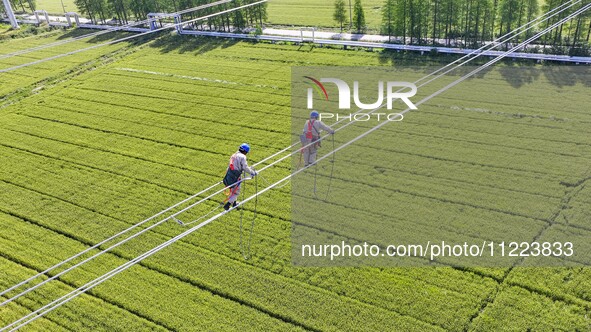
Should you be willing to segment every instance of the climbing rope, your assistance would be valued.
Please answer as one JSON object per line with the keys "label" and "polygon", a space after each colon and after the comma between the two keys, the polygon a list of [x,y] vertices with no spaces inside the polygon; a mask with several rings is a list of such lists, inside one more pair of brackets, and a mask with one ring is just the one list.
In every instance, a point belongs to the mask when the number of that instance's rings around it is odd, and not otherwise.
{"label": "climbing rope", "polygon": [[205,219],[211,215],[223,206],[224,203],[223,202],[219,204],[209,212],[203,216],[202,216],[199,218],[186,223],[183,222],[175,217],[172,217],[172,220],[173,219],[182,226],[186,226],[197,223],[204,219]]}
{"label": "climbing rope", "polygon": [[[327,200],[329,195],[332,183],[334,171],[335,157],[336,153],[333,153],[332,156],[331,163],[332,163],[330,175],[329,180],[329,182],[324,200],[325,201]],[[318,167],[318,163],[315,162],[314,165],[314,189],[313,187],[314,198],[318,199],[317,192],[317,181]],[[332,136],[332,144],[333,152],[335,149],[335,143],[334,134],[330,136]]]}
{"label": "climbing rope", "polygon": [[317,198],[317,171],[318,165],[315,161],[314,166],[314,189],[313,187],[314,198]]}
{"label": "climbing rope", "polygon": [[[332,158],[331,163],[332,163],[330,175],[329,182],[325,198],[324,200],[327,201],[330,191],[332,183],[334,171],[335,162],[335,158],[336,152],[332,154]],[[335,151],[335,143],[334,132],[332,135],[332,150]]]}
{"label": "climbing rope", "polygon": [[[244,230],[244,226],[243,222],[244,216],[244,207],[240,206],[240,249],[243,256],[245,260],[250,259],[251,247],[253,233],[256,219],[257,215],[258,199],[258,176],[255,176],[255,199],[253,215],[251,223],[247,245],[247,249],[245,252],[244,240],[243,242],[244,234],[243,236]],[[246,181],[244,181],[241,196],[241,201],[244,200],[244,197],[246,189]]]}

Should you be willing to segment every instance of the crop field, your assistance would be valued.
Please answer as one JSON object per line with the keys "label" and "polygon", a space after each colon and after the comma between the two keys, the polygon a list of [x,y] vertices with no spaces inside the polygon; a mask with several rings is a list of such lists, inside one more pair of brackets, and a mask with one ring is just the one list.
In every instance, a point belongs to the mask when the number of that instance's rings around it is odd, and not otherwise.
{"label": "crop field", "polygon": [[[337,28],[338,24],[333,19],[334,3],[330,1],[300,0],[270,0],[268,6],[269,19],[267,23],[276,25],[299,26],[307,26]],[[364,0],[362,3],[364,7],[367,26],[371,30],[378,31],[381,21],[381,9],[383,5],[383,0]],[[61,1],[51,0],[37,0],[37,8],[45,10],[51,14],[63,14],[64,12]],[[73,0],[64,0],[63,2],[66,12],[72,11],[79,12]],[[347,2],[347,16],[349,8]]]}
{"label": "crop field", "polygon": [[73,0],[36,0],[37,8],[41,10],[46,10],[50,14],[62,14],[65,12],[79,12],[79,11],[75,4]]}
{"label": "crop field", "polygon": [[[172,36],[139,45],[116,45],[0,75],[0,291],[7,288],[221,180],[229,157],[244,140],[253,146],[249,159],[252,164],[288,146],[292,140],[290,125],[291,65],[391,66],[436,64],[436,60],[398,54]],[[591,327],[591,268],[456,268],[448,266],[433,268],[337,268],[299,267],[292,264],[290,186],[260,196],[250,260],[241,254],[239,213],[232,212],[33,323],[27,330],[154,331],[305,330],[444,331],[551,330],[586,331]],[[472,238],[481,236],[471,224],[482,219],[494,220],[487,233],[499,236],[509,231],[527,238],[560,238],[575,227],[578,234],[591,232],[590,212],[591,144],[589,112],[572,111],[588,104],[588,81],[559,82],[546,75],[525,83],[508,80],[509,63],[487,73],[487,83],[471,82],[472,96],[456,88],[410,114],[403,120],[355,144],[351,151],[339,154],[335,163],[333,201],[347,202],[360,213],[381,213],[342,195],[339,186],[351,180],[368,196],[397,203],[397,229],[403,232],[429,220],[442,220],[441,229],[425,227],[426,234],[448,234],[459,229]],[[5,325],[186,230],[174,222],[168,222],[0,309],[0,327]],[[0,44],[1,54],[63,38],[62,31]],[[262,172],[259,187],[290,174],[289,162]],[[386,152],[396,163],[363,171],[364,161]],[[491,90],[508,93],[518,88],[524,99],[508,101],[488,94]],[[29,58],[0,60],[0,69],[39,57],[33,52]],[[339,205],[330,203],[319,215],[339,212]],[[215,206],[213,202],[195,213],[195,218]],[[339,235],[339,224],[322,225]],[[252,204],[246,205],[245,220],[252,217]],[[338,135],[336,141],[343,143],[350,134]],[[545,99],[526,98],[544,92]],[[250,181],[244,191],[255,192]],[[561,107],[560,101],[569,100],[568,107]],[[303,225],[313,231],[318,224]]]}
{"label": "crop field", "polygon": [[[56,59],[46,63],[41,63],[35,66],[22,68],[17,71],[2,73],[0,80],[0,105],[9,103],[20,98],[40,91],[67,78],[92,69],[102,64],[107,63],[130,52],[128,43],[120,43],[87,51]],[[125,36],[125,33],[111,33],[50,48],[42,49],[16,57],[6,57],[6,55],[23,50],[61,41],[65,39],[87,34],[88,30],[77,30],[65,33],[58,30],[53,30],[48,32],[21,38],[0,40],[0,69],[15,66],[87,47]]]}
{"label": "crop field", "polygon": [[[285,25],[338,28],[339,24],[333,20],[334,5],[334,1],[298,0],[270,0],[268,6],[269,19],[268,22],[272,24]],[[381,23],[383,0],[362,0],[362,4],[364,8],[366,23],[369,30],[374,31],[378,31]],[[347,1],[347,17],[349,17],[349,7]]]}

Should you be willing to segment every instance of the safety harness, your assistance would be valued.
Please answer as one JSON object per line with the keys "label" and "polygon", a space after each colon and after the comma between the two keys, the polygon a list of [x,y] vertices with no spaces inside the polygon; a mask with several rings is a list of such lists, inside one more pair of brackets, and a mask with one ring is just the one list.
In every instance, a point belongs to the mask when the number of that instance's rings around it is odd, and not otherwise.
{"label": "safety harness", "polygon": [[313,130],[318,135],[315,137],[319,137],[320,135],[319,131],[314,127],[315,120],[308,120],[307,123],[306,139],[310,141],[308,142],[316,142],[315,144],[318,146],[320,146],[320,142],[318,139],[314,140]]}
{"label": "safety harness", "polygon": [[234,185],[241,180],[242,170],[238,170],[234,165],[235,158],[236,154],[233,154],[230,159],[230,163],[223,179],[223,183],[226,187],[230,187],[226,195],[226,199],[224,203],[228,201],[230,197],[239,189],[239,185]]}
{"label": "safety harness", "polygon": [[316,120],[308,120],[307,123],[307,128],[308,126],[306,133],[306,138],[311,140],[313,139],[313,135],[312,131],[314,128],[314,121]]}

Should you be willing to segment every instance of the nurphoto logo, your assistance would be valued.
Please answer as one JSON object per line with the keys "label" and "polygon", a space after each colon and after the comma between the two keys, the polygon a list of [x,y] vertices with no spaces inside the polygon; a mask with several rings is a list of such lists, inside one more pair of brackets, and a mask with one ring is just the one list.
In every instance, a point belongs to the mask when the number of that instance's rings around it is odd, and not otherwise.
{"label": "nurphoto logo", "polygon": [[332,83],[337,87],[338,93],[338,110],[351,110],[351,99],[360,111],[371,110],[366,113],[358,112],[345,114],[341,114],[337,112],[331,113],[319,112],[319,119],[336,118],[337,122],[342,119],[347,119],[350,121],[368,121],[372,119],[379,121],[402,121],[403,115],[399,113],[376,113],[375,111],[383,107],[385,99],[385,105],[388,110],[392,110],[394,101],[400,99],[410,110],[418,109],[410,99],[417,94],[417,86],[411,82],[391,81],[377,81],[377,100],[369,104],[362,102],[360,96],[360,85],[359,81],[353,81],[353,94],[348,83],[342,79],[334,78],[324,78],[316,79],[310,76],[303,76],[309,80],[311,87],[307,88],[307,109],[314,109],[314,89],[322,100],[329,101],[329,95],[325,86],[323,83]]}

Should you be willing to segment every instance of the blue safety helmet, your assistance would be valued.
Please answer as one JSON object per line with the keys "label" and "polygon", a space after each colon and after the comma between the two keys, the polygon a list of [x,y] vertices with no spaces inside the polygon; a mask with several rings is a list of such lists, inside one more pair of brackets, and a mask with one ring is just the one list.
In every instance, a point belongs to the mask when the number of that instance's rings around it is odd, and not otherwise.
{"label": "blue safety helmet", "polygon": [[310,113],[310,117],[313,118],[317,118],[319,117],[319,113],[317,111],[313,111]]}
{"label": "blue safety helmet", "polygon": [[239,150],[241,152],[245,154],[247,154],[250,150],[250,146],[246,143],[244,143],[240,145]]}

